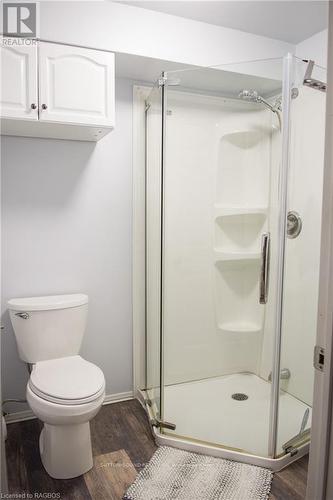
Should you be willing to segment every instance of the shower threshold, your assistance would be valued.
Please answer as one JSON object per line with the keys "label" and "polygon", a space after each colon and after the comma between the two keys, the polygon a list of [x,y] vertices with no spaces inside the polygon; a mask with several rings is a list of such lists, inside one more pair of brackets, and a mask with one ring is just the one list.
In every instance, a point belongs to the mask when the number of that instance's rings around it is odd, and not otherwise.
{"label": "shower threshold", "polygon": [[[156,442],[161,445],[173,446],[178,448],[265,467],[277,472],[309,451],[309,443],[304,444],[298,448],[295,455],[283,452],[282,445],[300,432],[305,409],[310,409],[307,427],[311,426],[311,408],[301,401],[285,392],[280,392],[280,405],[278,431],[278,453],[283,456],[274,459],[267,457],[270,415],[270,402],[271,384],[256,375],[248,373],[241,373],[167,386],[164,389],[164,420],[175,423],[176,427],[175,432],[154,428]],[[147,407],[148,412],[152,413],[151,408]]]}

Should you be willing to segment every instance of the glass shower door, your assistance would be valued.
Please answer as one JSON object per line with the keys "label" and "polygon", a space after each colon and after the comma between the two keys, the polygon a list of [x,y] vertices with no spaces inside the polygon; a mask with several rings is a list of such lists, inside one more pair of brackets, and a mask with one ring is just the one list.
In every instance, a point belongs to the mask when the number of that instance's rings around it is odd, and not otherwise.
{"label": "glass shower door", "polygon": [[[221,67],[169,72],[153,90],[147,102],[146,122],[146,387],[155,418],[162,422],[161,433],[245,454],[273,458],[291,452],[285,445],[296,436],[307,440],[310,436],[303,434],[311,423],[312,355],[316,318],[319,252],[322,156],[323,152],[324,94],[303,86],[305,65],[288,55],[282,68],[282,60],[258,61]],[[293,212],[287,222],[301,218],[302,228],[296,238],[286,239],[287,210]],[[176,425],[175,432],[163,426],[166,420]]]}
{"label": "glass shower door", "polygon": [[[275,331],[276,264],[278,234],[278,184],[281,161],[281,61],[268,64],[262,61],[237,70],[209,69],[169,73],[168,78],[179,86],[167,87],[165,172],[163,186],[164,200],[162,246],[163,295],[162,299],[164,403],[163,418],[177,425],[174,435],[267,457],[270,419],[272,356]],[[268,293],[268,268],[269,252],[271,285]]]}
{"label": "glass shower door", "polygon": [[[295,58],[292,62],[292,75],[293,97],[290,104],[290,124],[288,194],[287,206],[289,227],[285,239],[285,248],[281,335],[280,385],[276,453],[279,456],[309,440],[311,424],[314,375],[313,360],[317,326],[322,204],[324,157],[325,115],[326,93],[318,89],[319,85],[313,88],[302,84],[309,64]],[[311,77],[322,82],[326,82],[326,69],[314,65]]]}

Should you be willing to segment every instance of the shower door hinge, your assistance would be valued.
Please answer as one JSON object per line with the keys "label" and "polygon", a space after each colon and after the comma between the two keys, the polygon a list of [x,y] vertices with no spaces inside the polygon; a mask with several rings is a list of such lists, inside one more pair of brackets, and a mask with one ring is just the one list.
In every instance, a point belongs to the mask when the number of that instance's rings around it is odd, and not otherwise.
{"label": "shower door hinge", "polygon": [[[286,454],[290,454],[292,456],[296,455],[298,453],[299,449],[300,446],[309,440],[311,432],[310,428],[307,429],[302,431],[302,429],[298,434],[282,445],[282,448]],[[308,421],[305,421],[303,416],[304,423]],[[302,424],[303,426],[303,421]]]}
{"label": "shower door hinge", "polygon": [[313,359],[314,368],[322,372],[324,371],[325,359],[325,350],[323,347],[316,345],[314,348],[314,361]]}
{"label": "shower door hinge", "polygon": [[286,454],[290,454],[291,457],[295,456],[298,453],[298,449],[296,447],[290,446],[289,448],[285,448],[284,450]]}
{"label": "shower door hinge", "polygon": [[154,427],[165,428],[170,430],[174,430],[176,429],[176,425],[172,423],[165,421],[160,420],[156,418],[151,420],[151,425]]}
{"label": "shower door hinge", "polygon": [[304,76],[303,85],[307,86],[311,88],[319,90],[323,92],[327,92],[327,85],[326,83],[312,77],[312,73],[315,65],[315,62],[312,60],[303,59],[303,63],[304,62],[308,63],[308,65]]}

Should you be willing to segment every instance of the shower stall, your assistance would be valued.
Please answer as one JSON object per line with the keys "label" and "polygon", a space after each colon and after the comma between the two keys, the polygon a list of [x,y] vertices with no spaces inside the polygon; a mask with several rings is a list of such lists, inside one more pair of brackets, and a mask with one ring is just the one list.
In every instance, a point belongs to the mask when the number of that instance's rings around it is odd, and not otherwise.
{"label": "shower stall", "polygon": [[191,68],[163,73],[145,100],[145,366],[141,394],[159,443],[272,468],[278,470],[307,452],[309,446],[314,369],[313,362],[317,318],[325,116],[325,69],[288,55],[284,58],[225,65],[211,68]]}

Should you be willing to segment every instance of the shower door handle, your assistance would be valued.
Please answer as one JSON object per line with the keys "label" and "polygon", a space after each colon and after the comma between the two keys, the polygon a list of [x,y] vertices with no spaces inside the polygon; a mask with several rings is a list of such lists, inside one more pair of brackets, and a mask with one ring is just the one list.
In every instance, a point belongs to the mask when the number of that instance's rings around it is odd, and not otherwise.
{"label": "shower door handle", "polygon": [[270,253],[270,233],[263,233],[261,241],[261,265],[260,276],[259,295],[260,293],[259,300],[260,304],[267,304],[269,281],[269,275]]}

